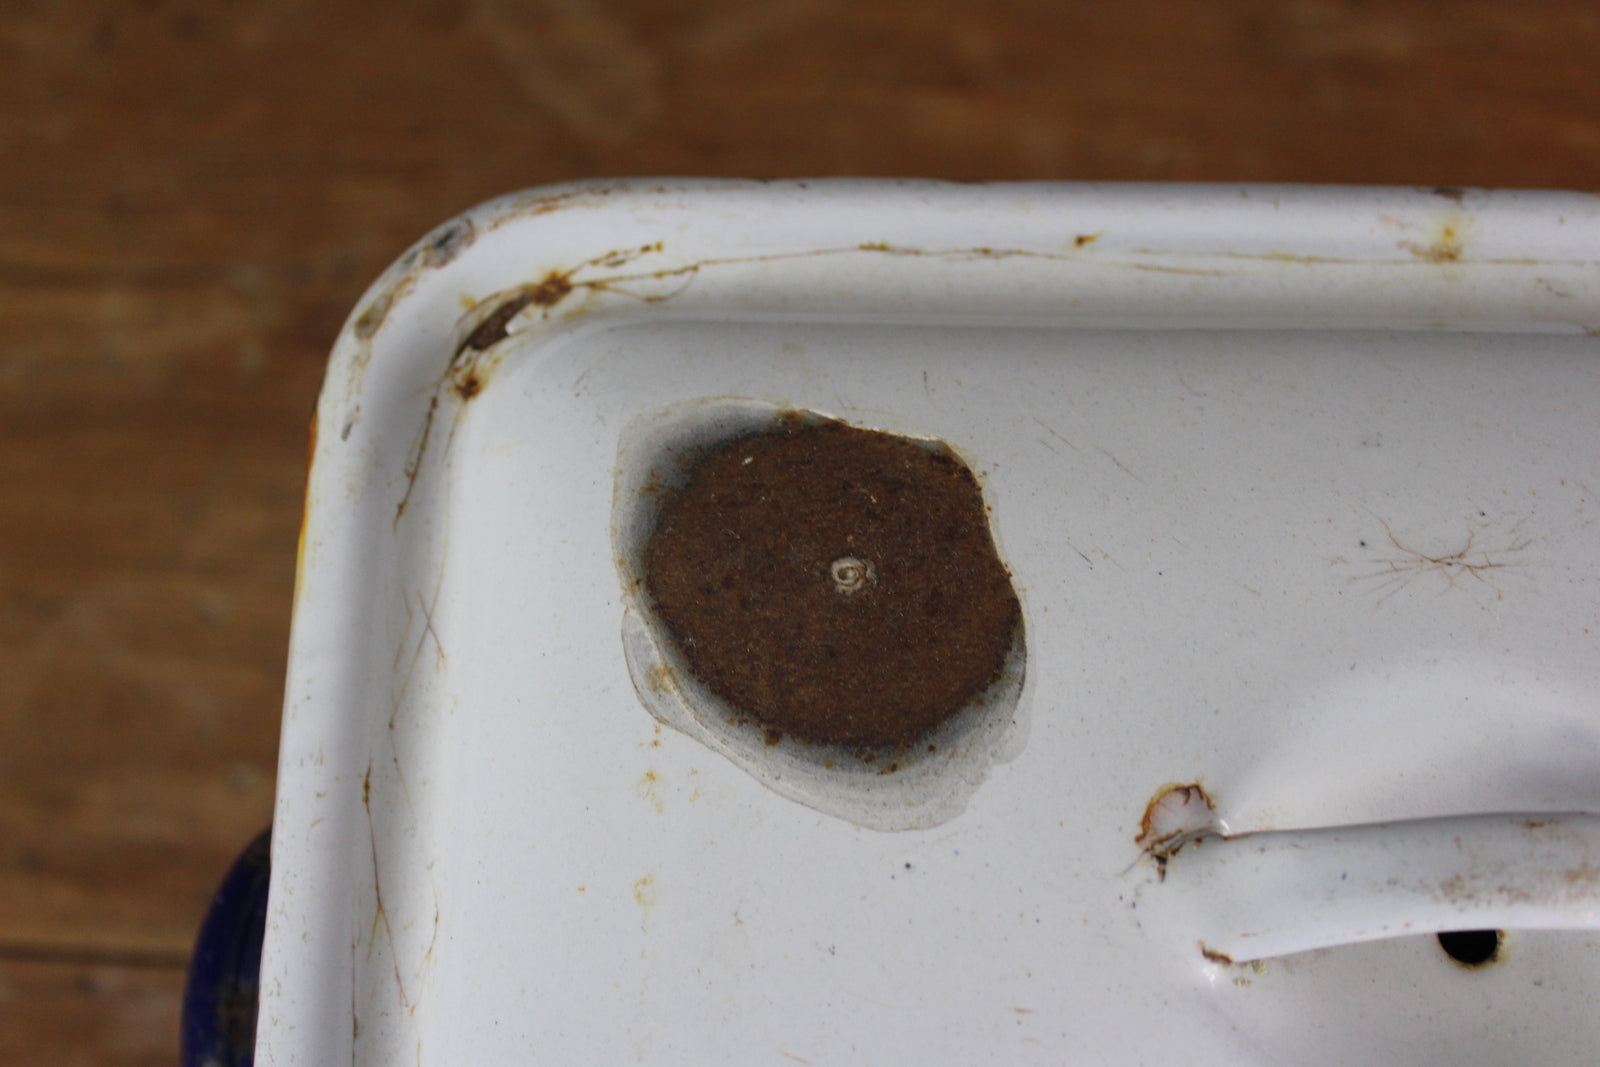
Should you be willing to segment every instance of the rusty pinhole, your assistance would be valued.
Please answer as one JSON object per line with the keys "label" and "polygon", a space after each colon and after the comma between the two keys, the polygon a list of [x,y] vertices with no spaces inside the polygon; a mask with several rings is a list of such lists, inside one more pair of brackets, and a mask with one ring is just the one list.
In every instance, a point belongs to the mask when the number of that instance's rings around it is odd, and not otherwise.
{"label": "rusty pinhole", "polygon": [[1020,605],[991,536],[980,487],[973,473],[947,446],[790,413],[764,431],[722,442],[700,459],[682,487],[666,500],[643,557],[647,593],[694,676],[766,733],[814,744],[869,750],[907,747],[974,702],[999,678],[1020,626]]}
{"label": "rusty pinhole", "polygon": [[1470,930],[1466,931],[1445,931],[1437,934],[1438,943],[1447,956],[1458,964],[1469,969],[1479,969],[1497,961],[1500,955],[1504,934],[1498,930]]}

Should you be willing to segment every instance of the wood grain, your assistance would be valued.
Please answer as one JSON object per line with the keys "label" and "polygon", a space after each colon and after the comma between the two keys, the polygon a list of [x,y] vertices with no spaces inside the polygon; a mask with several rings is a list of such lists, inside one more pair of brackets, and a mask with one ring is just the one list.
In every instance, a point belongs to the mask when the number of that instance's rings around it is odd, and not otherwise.
{"label": "wood grain", "polygon": [[[414,237],[473,202],[514,188],[592,175],[904,175],[952,178],[1316,181],[1594,188],[1600,165],[1600,9],[1589,0],[1496,4],[1471,0],[1134,1],[1115,3],[790,0],[432,0],[375,6],[305,0],[36,2],[0,11],[0,954],[143,953],[181,959],[211,891],[233,854],[268,821],[308,418],[328,346],[363,287]],[[4,962],[5,1062],[154,1063],[144,1046],[118,1051],[105,1037],[137,1018],[172,1020],[172,973]],[[18,1034],[56,1034],[72,1051],[41,1059]],[[54,1030],[9,1025],[32,1004]]]}
{"label": "wood grain", "polygon": [[182,969],[76,963],[72,964],[0,961],[0,1061],[12,1067],[170,1067],[174,1062],[183,981]]}

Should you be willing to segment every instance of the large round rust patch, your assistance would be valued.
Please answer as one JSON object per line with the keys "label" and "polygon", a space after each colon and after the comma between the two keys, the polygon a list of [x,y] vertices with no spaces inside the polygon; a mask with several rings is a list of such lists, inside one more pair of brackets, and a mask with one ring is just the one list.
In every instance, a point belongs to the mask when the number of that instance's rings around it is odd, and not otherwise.
{"label": "large round rust patch", "polygon": [[975,475],[948,448],[832,421],[810,423],[788,415],[769,432],[725,442],[702,459],[685,486],[665,502],[643,558],[647,593],[692,671],[707,687],[776,738],[786,735],[810,743],[872,748],[907,746],[975,700],[999,677],[1020,625],[1020,605],[993,542]]}

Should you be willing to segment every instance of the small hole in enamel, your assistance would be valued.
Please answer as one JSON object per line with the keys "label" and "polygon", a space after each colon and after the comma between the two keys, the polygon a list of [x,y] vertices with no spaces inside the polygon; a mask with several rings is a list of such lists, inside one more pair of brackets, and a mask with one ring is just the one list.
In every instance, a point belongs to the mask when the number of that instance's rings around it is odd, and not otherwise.
{"label": "small hole in enamel", "polygon": [[1441,931],[1437,936],[1440,946],[1450,958],[1465,967],[1478,968],[1494,962],[1498,958],[1503,935],[1499,930]]}

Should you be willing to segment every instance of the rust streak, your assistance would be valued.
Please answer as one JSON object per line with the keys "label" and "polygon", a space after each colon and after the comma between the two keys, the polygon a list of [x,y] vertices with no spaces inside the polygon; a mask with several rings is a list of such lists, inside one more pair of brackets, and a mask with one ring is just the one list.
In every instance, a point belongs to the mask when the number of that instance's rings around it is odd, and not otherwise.
{"label": "rust streak", "polygon": [[[1415,242],[1399,242],[1397,246],[1411,253],[1409,257],[1381,258],[1367,258],[1308,255],[1286,251],[1252,252],[1220,251],[1210,254],[1218,258],[1235,260],[1282,263],[1307,266],[1334,265],[1411,268],[1416,266],[1420,258],[1424,261],[1436,261],[1433,247]],[[1459,248],[1449,261],[1464,264],[1503,266],[1529,266],[1594,268],[1600,261],[1563,259],[1550,260],[1527,257],[1493,257],[1469,258],[1461,254]],[[1160,255],[1159,250],[1139,249],[1140,254]]]}
{"label": "rust streak", "polygon": [[439,396],[436,392],[431,398],[418,437],[403,471],[406,481],[406,489],[397,505],[393,526],[398,527],[415,489],[418,476],[428,446],[439,401]]}
{"label": "rust streak", "polygon": [[374,884],[375,905],[373,922],[370,931],[367,957],[369,962],[377,945],[377,935],[380,924],[388,940],[394,976],[402,1005],[410,1012],[414,1007],[406,991],[400,968],[394,933],[383,898],[375,824],[370,801],[372,766],[370,762],[363,778],[362,799],[369,828],[369,838]]}
{"label": "rust streak", "polygon": [[1197,944],[1203,957],[1213,963],[1231,966],[1235,962],[1232,956],[1224,952],[1209,947],[1202,941],[1198,941]]}

